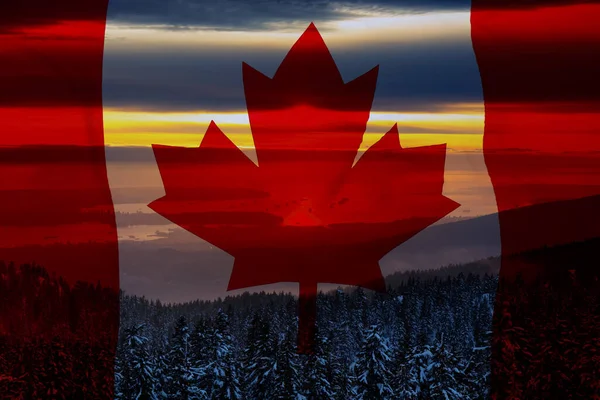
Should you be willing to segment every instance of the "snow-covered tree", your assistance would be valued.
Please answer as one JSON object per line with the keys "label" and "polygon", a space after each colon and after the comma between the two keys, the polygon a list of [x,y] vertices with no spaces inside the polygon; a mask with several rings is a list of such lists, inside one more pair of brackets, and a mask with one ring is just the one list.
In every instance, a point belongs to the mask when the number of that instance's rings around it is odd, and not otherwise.
{"label": "snow-covered tree", "polygon": [[330,360],[331,354],[331,346],[329,346],[328,339],[323,335],[322,331],[317,326],[315,337],[315,344],[313,353],[306,356],[306,360],[305,373],[306,371],[305,391],[307,398],[311,400],[324,399],[328,399],[333,397],[332,380],[333,377]]}
{"label": "snow-covered tree", "polygon": [[189,356],[191,365],[196,374],[195,380],[200,391],[208,395],[211,389],[214,380],[212,367],[213,357],[216,350],[215,335],[211,334],[211,328],[206,318],[200,317],[195,324],[190,336],[189,341],[191,348]]}
{"label": "snow-covered tree", "polygon": [[[364,291],[341,290],[318,295],[319,308],[316,350],[314,356],[298,355],[296,351],[297,317],[297,299],[287,294],[256,293],[205,302],[195,302],[178,305],[167,305],[133,296],[123,298],[123,326],[130,326],[139,320],[147,324],[145,334],[155,379],[155,393],[160,399],[163,390],[173,398],[187,396],[173,387],[186,362],[181,357],[187,331],[189,367],[198,373],[189,384],[183,383],[179,386],[205,390],[208,399],[238,396],[245,399],[292,399],[325,398],[339,400],[377,398],[416,400],[462,395],[466,399],[486,399],[490,373],[489,335],[496,277],[487,277],[482,282],[470,276],[465,279],[452,277],[422,281],[412,277],[389,293],[393,296],[374,295]],[[129,350],[122,333],[116,372],[117,397],[126,398],[120,390],[126,380]],[[462,332],[469,329],[469,336],[455,333],[456,322],[462,320]],[[181,316],[194,321],[191,335]],[[419,339],[427,344],[418,346]],[[440,345],[443,336],[443,352]]]}
{"label": "snow-covered tree", "polygon": [[213,361],[211,367],[214,379],[210,395],[213,400],[235,400],[242,399],[241,386],[240,380],[238,374],[238,368],[233,350],[233,340],[228,330],[228,317],[226,313],[219,309],[216,318],[213,332],[215,343],[216,343]]}
{"label": "snow-covered tree", "polygon": [[453,400],[466,399],[469,391],[467,377],[465,370],[465,364],[444,344],[443,340],[433,348],[432,357],[430,358],[426,373],[429,384],[429,395],[431,399],[442,399]]}
{"label": "snow-covered tree", "polygon": [[403,396],[408,400],[424,400],[430,398],[430,384],[428,374],[429,369],[431,368],[433,355],[432,350],[432,346],[426,345],[411,352],[406,358],[407,361],[405,373],[398,389],[397,390],[398,394]]}
{"label": "snow-covered tree", "polygon": [[408,342],[403,339],[396,343],[396,346],[393,351],[392,360],[392,364],[390,370],[392,375],[391,380],[391,386],[396,397],[400,399],[412,400],[417,398],[414,382],[411,382],[410,372],[411,370],[410,362],[414,349],[408,345]]}
{"label": "snow-covered tree", "polygon": [[278,400],[287,400],[291,399],[298,400],[302,400],[306,398],[301,394],[301,384],[299,358],[297,351],[295,340],[295,336],[290,329],[288,332],[284,333],[276,348],[276,356],[275,373],[273,378],[272,389],[270,393],[271,399]]}
{"label": "snow-covered tree", "polygon": [[355,369],[357,391],[357,399],[374,400],[394,399],[393,391],[391,386],[390,355],[391,351],[387,341],[380,333],[381,328],[377,325],[372,325],[365,329],[363,343]]}
{"label": "snow-covered tree", "polygon": [[202,373],[192,365],[191,354],[190,333],[185,316],[181,316],[176,323],[173,335],[170,342],[171,346],[168,356],[168,365],[170,366],[167,374],[169,378],[168,397],[173,399],[188,400],[193,400],[205,398],[206,393],[198,388],[197,383],[197,376]]}
{"label": "snow-covered tree", "polygon": [[349,302],[348,296],[342,289],[338,289],[335,293],[332,302],[332,309],[329,321],[329,331],[331,332],[330,343],[333,351],[339,361],[347,366],[353,361],[354,352],[356,343],[353,332],[356,327],[352,325],[352,319],[348,304]]}
{"label": "snow-covered tree", "polygon": [[275,342],[271,335],[269,322],[264,320],[259,313],[255,313],[251,322],[248,332],[244,354],[243,372],[244,376],[243,381],[245,390],[248,395],[254,398],[266,398],[273,387],[273,381],[275,378],[276,360]]}
{"label": "snow-covered tree", "polygon": [[124,381],[123,379],[124,365],[125,361],[123,356],[124,352],[120,345],[117,349],[117,355],[114,366],[115,371],[114,384],[114,393],[115,399],[122,399],[123,397],[122,389]]}
{"label": "snow-covered tree", "polygon": [[[343,400],[355,397],[353,382],[348,360],[351,353],[347,350],[351,347],[339,347],[340,339],[336,340],[336,335],[343,334],[347,328],[345,327],[340,330],[332,328],[328,334],[326,343],[324,347],[324,351],[327,355],[328,373],[328,380],[331,385],[331,391],[336,400]],[[350,335],[342,336],[347,342],[351,337]]]}
{"label": "snow-covered tree", "polygon": [[[375,398],[421,400],[453,398],[479,400],[488,399],[491,382],[498,397],[528,398],[540,393],[546,397],[562,395],[577,380],[577,398],[592,398],[600,392],[595,386],[597,352],[593,344],[583,353],[578,343],[594,332],[599,320],[591,311],[599,309],[596,293],[584,292],[563,297],[544,282],[537,290],[538,303],[531,301],[531,287],[518,283],[500,302],[495,303],[498,276],[457,275],[462,266],[441,271],[408,272],[389,277],[390,296],[348,288],[318,295],[317,350],[313,357],[296,354],[298,299],[288,293],[249,293],[214,300],[172,304],[121,293],[121,328],[115,361],[113,330],[99,324],[108,318],[93,306],[120,298],[97,285],[80,284],[73,287],[34,268],[18,268],[0,263],[0,287],[6,312],[0,324],[0,393],[10,397],[20,393],[26,398],[96,398],[139,399],[195,398],[195,387],[204,390],[208,399],[304,399],[308,397],[341,400]],[[22,332],[22,314],[19,307],[30,307],[42,325],[49,310],[56,314],[55,332],[35,340],[15,341]],[[583,302],[585,308],[541,324],[534,318],[523,318],[524,306],[549,313],[567,312],[575,301]],[[578,331],[574,342],[569,318],[578,318],[586,329]],[[493,305],[497,304],[494,341],[490,348]],[[547,366],[557,363],[566,366],[548,373]],[[377,325],[377,335],[364,328]],[[187,323],[194,322],[191,335]],[[386,354],[392,359],[388,366]],[[552,351],[559,347],[567,351]]]}
{"label": "snow-covered tree", "polygon": [[156,378],[156,390],[157,396],[161,399],[167,399],[171,378],[169,373],[170,369],[170,364],[168,358],[168,354],[165,354],[165,344],[159,348],[154,348],[153,354],[154,374]]}
{"label": "snow-covered tree", "polygon": [[158,400],[159,398],[156,392],[156,379],[154,375],[154,365],[148,347],[148,341],[147,337],[143,335],[144,324],[139,324],[125,330],[125,340],[126,353],[125,358],[126,364],[123,366],[121,392],[124,399],[149,400]]}

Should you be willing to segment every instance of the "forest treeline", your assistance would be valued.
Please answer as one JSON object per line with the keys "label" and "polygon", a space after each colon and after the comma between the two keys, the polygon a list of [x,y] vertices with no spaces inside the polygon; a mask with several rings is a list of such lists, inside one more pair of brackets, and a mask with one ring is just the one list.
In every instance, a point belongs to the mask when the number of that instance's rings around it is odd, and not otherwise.
{"label": "forest treeline", "polygon": [[116,393],[119,398],[182,399],[485,399],[489,386],[491,324],[497,275],[459,274],[453,277],[436,277],[422,281],[414,276],[385,294],[372,294],[361,289],[341,290],[317,295],[317,336],[315,354],[299,355],[296,350],[297,318],[297,299],[289,294],[249,294],[206,302],[166,305],[134,296],[123,295],[121,303],[121,332],[117,358]]}
{"label": "forest treeline", "polygon": [[553,276],[539,274],[536,279],[523,279],[519,276],[499,278],[493,271],[498,264],[492,260],[422,272],[404,272],[388,278],[390,285],[387,295],[348,288],[318,295],[317,348],[313,355],[296,354],[297,299],[289,294],[248,293],[216,300],[166,304],[87,283],[70,284],[37,266],[0,264],[0,399],[105,399],[109,398],[138,399],[441,399],[600,398],[600,285],[595,266],[588,262],[596,256],[597,240],[584,245],[567,250],[541,249],[538,255],[524,255],[522,261],[547,266],[561,265]]}
{"label": "forest treeline", "polygon": [[105,288],[100,285],[81,282],[71,284],[62,278],[50,274],[42,267],[28,264],[19,266],[0,262],[0,399],[109,399],[114,397],[114,365],[119,325],[119,294],[117,290]]}

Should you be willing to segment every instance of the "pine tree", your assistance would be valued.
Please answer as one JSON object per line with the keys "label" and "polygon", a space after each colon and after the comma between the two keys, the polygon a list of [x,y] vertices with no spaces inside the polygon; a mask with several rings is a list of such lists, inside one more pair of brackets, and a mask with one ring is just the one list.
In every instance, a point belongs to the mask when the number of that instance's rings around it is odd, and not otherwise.
{"label": "pine tree", "polygon": [[464,275],[461,271],[455,279],[454,286],[454,297],[455,301],[453,305],[455,317],[454,318],[454,323],[453,332],[459,340],[455,345],[460,346],[460,350],[468,351],[474,347],[474,339],[473,334],[471,314],[474,307],[474,302],[472,296],[469,296],[469,288]]}
{"label": "pine tree", "polygon": [[398,319],[401,321],[397,324],[401,326],[402,338],[402,347],[407,350],[413,348],[416,342],[416,337],[418,330],[415,300],[415,295],[412,293],[406,293],[402,296],[402,300],[400,304]]}
{"label": "pine tree", "polygon": [[196,378],[199,374],[196,368],[192,367],[190,338],[190,334],[185,316],[181,316],[176,323],[174,332],[170,342],[171,349],[168,355],[168,364],[170,367],[167,374],[169,378],[168,393],[169,398],[184,400],[200,399],[204,397],[205,393],[200,390],[196,384]]}
{"label": "pine tree", "polygon": [[126,364],[123,369],[123,382],[121,391],[124,398],[128,399],[147,400],[159,400],[155,391],[156,381],[154,374],[154,366],[147,346],[148,340],[143,334],[144,324],[139,324],[125,330],[125,338]]}
{"label": "pine tree", "polygon": [[[335,328],[329,331],[326,345],[324,348],[328,358],[328,379],[331,384],[331,389],[335,399],[343,400],[355,397],[351,372],[349,368],[349,364],[348,359],[350,355],[349,353],[341,353],[339,350],[339,341],[335,340],[340,331]],[[351,337],[346,335],[345,340],[348,341]]]}
{"label": "pine tree", "polygon": [[117,355],[115,359],[114,370],[115,370],[114,385],[115,386],[114,393],[115,399],[119,400],[124,398],[123,392],[124,380],[124,362],[125,364],[124,353],[120,342],[117,348]]}
{"label": "pine tree", "polygon": [[214,375],[214,380],[210,395],[213,400],[235,400],[242,399],[241,386],[238,375],[237,366],[233,352],[233,340],[228,330],[228,317],[226,313],[219,309],[217,314],[213,333],[216,345],[214,356],[214,361],[211,367]]}
{"label": "pine tree", "polygon": [[214,378],[212,367],[213,359],[216,349],[215,336],[210,333],[210,328],[206,318],[202,317],[195,323],[189,342],[191,347],[190,358],[191,366],[197,374],[196,378],[198,390],[209,396]]}
{"label": "pine tree", "polygon": [[492,368],[494,380],[492,384],[497,395],[501,398],[524,398],[523,393],[523,383],[520,377],[523,376],[528,363],[523,363],[522,355],[527,352],[528,339],[523,334],[523,328],[514,325],[509,301],[504,301],[502,304],[502,311],[498,313],[496,330],[492,345]]}
{"label": "pine tree", "polygon": [[354,385],[353,372],[348,364],[341,362],[336,365],[335,374],[332,383],[332,388],[334,395],[334,399],[339,400],[343,400],[356,398],[356,389]]}
{"label": "pine tree", "polygon": [[[169,388],[185,362],[176,361],[173,350],[181,347],[180,335],[185,324],[176,319],[182,315],[195,317],[194,329],[188,339],[189,365],[201,373],[189,383],[205,390],[209,399],[228,398],[227,388],[240,388],[229,392],[246,399],[287,399],[328,398],[337,400],[377,398],[416,400],[436,399],[461,395],[466,399],[479,400],[487,399],[490,373],[489,342],[489,324],[494,298],[496,277],[487,277],[479,283],[471,275],[463,285],[458,278],[420,280],[414,273],[388,297],[368,294],[363,291],[341,291],[319,295],[318,337],[317,352],[311,357],[296,354],[297,302],[291,295],[259,293],[225,298],[207,302],[200,301],[172,306],[134,296],[123,296],[122,319],[123,326],[130,326],[141,320],[150,323],[146,331],[155,381],[154,391],[160,399],[163,388],[172,398],[187,396]],[[130,355],[122,333],[115,372],[117,398],[136,398],[123,393],[124,382],[131,382]],[[516,365],[537,347],[527,343],[517,327],[506,331],[516,347],[503,349],[503,357]],[[373,322],[377,323],[377,334],[388,349],[381,354],[365,352],[369,338],[373,341],[374,337],[369,331]],[[379,358],[389,371],[365,373],[364,366]],[[371,376],[387,376],[383,384],[372,383]],[[521,390],[522,396],[541,385],[536,383]],[[527,370],[529,374],[543,370],[541,364]],[[496,376],[504,379],[514,372],[505,370]],[[78,330],[86,326],[84,318],[78,322]],[[383,393],[368,393],[372,388],[383,389]],[[214,312],[220,308],[226,311],[223,317]],[[442,336],[445,350],[438,350]],[[430,345],[417,346],[419,335],[422,342]],[[231,377],[239,372],[239,382]],[[511,393],[518,393],[519,388],[511,388]],[[392,359],[385,363],[385,354]],[[533,361],[545,359],[540,355]],[[496,351],[503,348],[496,343]],[[365,322],[369,328],[360,328]],[[523,321],[516,321],[524,327]]]}
{"label": "pine tree", "polygon": [[419,332],[417,341],[419,346],[424,346],[430,344],[433,326],[432,321],[432,308],[431,299],[429,291],[427,291],[424,298],[419,319]]}
{"label": "pine tree", "polygon": [[380,333],[381,328],[377,325],[372,325],[365,330],[363,344],[358,358],[358,362],[356,371],[357,387],[357,398],[360,399],[376,400],[393,399],[394,395],[391,387],[390,354],[390,350],[387,341]]}
{"label": "pine tree", "polygon": [[299,372],[300,368],[295,339],[295,336],[290,328],[282,337],[276,348],[276,370],[273,379],[271,398],[275,400],[292,400],[290,399],[302,400],[305,398],[301,393],[301,382]]}
{"label": "pine tree", "polygon": [[428,372],[432,365],[432,361],[433,355],[432,350],[432,346],[426,345],[417,349],[409,354],[408,361],[407,375],[402,388],[401,392],[407,395],[406,399],[411,400],[426,400],[431,399],[430,386]]}
{"label": "pine tree", "polygon": [[332,335],[330,342],[336,355],[341,362],[347,365],[351,364],[355,351],[355,345],[353,332],[354,328],[351,324],[351,314],[348,308],[348,296],[343,290],[339,289],[335,292],[330,321],[332,321],[330,328]]}
{"label": "pine tree", "polygon": [[413,348],[411,348],[406,340],[400,340],[394,349],[392,359],[391,376],[391,386],[393,391],[397,398],[409,400],[417,398],[417,394],[414,388],[414,381],[411,381],[410,372],[410,365],[409,361],[413,353]]}
{"label": "pine tree", "polygon": [[350,315],[352,330],[355,338],[355,342],[358,347],[363,343],[363,333],[365,327],[369,326],[368,319],[369,319],[368,310],[368,300],[364,290],[360,286],[350,294]]}
{"label": "pine tree", "polygon": [[326,399],[333,398],[332,382],[331,384],[332,374],[330,360],[331,353],[329,349],[327,338],[323,334],[321,330],[317,327],[316,331],[314,353],[307,355],[306,370],[306,381],[305,385],[307,398],[311,400]]}
{"label": "pine tree", "polygon": [[244,380],[244,388],[246,393],[253,398],[267,398],[270,390],[272,389],[276,364],[274,346],[274,342],[271,336],[270,325],[259,313],[255,313],[249,328],[244,353],[244,362],[243,366]]}
{"label": "pine tree", "polygon": [[171,377],[168,373],[171,369],[169,361],[167,356],[164,350],[166,346],[164,343],[159,349],[154,349],[153,361],[156,380],[156,390],[157,396],[161,399],[167,399]]}
{"label": "pine tree", "polygon": [[475,344],[472,354],[468,361],[467,372],[470,376],[469,380],[472,385],[472,397],[475,399],[480,399],[488,398],[490,383],[491,342],[492,330],[493,304],[491,303],[489,294],[484,294],[477,304],[473,325],[473,333]]}
{"label": "pine tree", "polygon": [[453,352],[448,349],[445,345],[442,338],[441,342],[433,348],[433,351],[427,371],[427,379],[429,382],[429,394],[432,399],[444,399],[453,400],[464,399],[468,391],[466,375],[464,371],[464,365],[461,365],[458,359]]}
{"label": "pine tree", "polygon": [[70,380],[73,374],[65,374],[65,371],[72,371],[70,362],[65,351],[64,344],[60,338],[54,337],[45,352],[44,369],[42,374],[44,387],[45,397],[56,399],[65,399],[67,389],[73,388],[73,384]]}

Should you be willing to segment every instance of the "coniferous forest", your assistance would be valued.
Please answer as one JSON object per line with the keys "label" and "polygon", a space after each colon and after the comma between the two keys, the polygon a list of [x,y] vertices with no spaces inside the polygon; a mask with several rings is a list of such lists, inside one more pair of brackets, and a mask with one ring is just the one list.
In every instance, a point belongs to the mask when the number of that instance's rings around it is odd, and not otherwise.
{"label": "coniferous forest", "polygon": [[299,355],[296,350],[297,316],[297,299],[289,294],[248,294],[216,301],[169,305],[123,294],[121,305],[121,332],[117,360],[117,397],[126,399],[135,398],[141,392],[143,398],[212,399],[458,399],[486,399],[488,385],[491,325],[497,277],[460,274],[451,278],[434,278],[423,282],[413,277],[385,295],[368,293],[360,289],[344,290],[319,294],[316,347],[313,355]]}
{"label": "coniferous forest", "polygon": [[[299,355],[296,349],[297,319],[297,298],[289,294],[256,293],[208,301],[167,304],[80,282],[72,286],[37,266],[0,264],[0,398],[15,399],[364,399],[536,399],[540,398],[589,399],[600,397],[600,283],[593,268],[583,268],[581,263],[591,258],[598,241],[585,245],[589,252],[576,262],[560,258],[561,250],[542,249],[543,256],[565,266],[556,276],[538,275],[536,279],[502,276],[490,272],[494,260],[421,272],[405,272],[388,277],[388,294],[380,294],[350,287],[318,295],[316,348],[312,355]],[[119,336],[115,334],[119,315],[109,314],[120,307]]]}

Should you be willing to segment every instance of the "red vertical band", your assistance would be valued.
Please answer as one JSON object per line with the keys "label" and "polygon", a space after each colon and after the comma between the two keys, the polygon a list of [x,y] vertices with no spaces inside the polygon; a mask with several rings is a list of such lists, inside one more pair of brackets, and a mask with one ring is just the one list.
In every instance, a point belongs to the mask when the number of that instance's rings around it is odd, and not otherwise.
{"label": "red vertical band", "polygon": [[301,284],[299,288],[299,318],[298,323],[299,327],[298,332],[298,352],[301,354],[310,354],[314,351],[316,330],[317,296],[317,284]]}
{"label": "red vertical band", "polygon": [[[571,316],[584,311],[585,303],[575,303],[568,269],[577,276],[595,277],[597,265],[589,257],[598,258],[589,247],[600,234],[600,92],[600,53],[599,4],[578,4],[574,2],[538,1],[529,2],[473,0],[471,20],[473,45],[480,71],[485,104],[485,131],[484,142],[485,160],[495,191],[499,212],[503,256],[501,278],[512,282],[520,274],[526,289],[501,285],[497,303],[492,375],[494,398],[544,398],[541,381],[558,371],[551,378],[555,396],[568,395],[584,377],[579,366],[566,359],[532,359],[534,347],[552,349],[560,343],[548,339],[553,320],[570,318],[550,309],[548,301],[557,291],[568,290],[560,301],[573,301],[560,306],[570,308]],[[566,325],[573,335],[596,328],[571,320]],[[512,348],[504,345],[511,341],[519,341]],[[539,392],[526,392],[536,385]],[[546,372],[537,369],[544,365],[548,366]]]}
{"label": "red vertical band", "polygon": [[[0,190],[0,254],[3,298],[0,310],[0,333],[2,337],[2,354],[8,361],[10,371],[0,372],[15,378],[0,392],[30,398],[41,398],[59,392],[63,398],[112,398],[114,373],[114,349],[118,332],[118,254],[115,220],[107,177],[104,150],[102,96],[102,68],[107,0],[76,1],[72,0],[47,1],[28,0],[4,3],[0,8]],[[50,358],[56,365],[56,376],[42,370]],[[44,268],[22,267],[23,263]]]}
{"label": "red vertical band", "polygon": [[509,253],[593,237],[599,233],[598,212],[568,203],[552,205],[547,203],[567,201],[600,194],[600,81],[597,76],[600,65],[600,31],[596,23],[600,14],[600,4],[568,5],[545,7],[543,0],[528,8],[489,8],[498,2],[474,0],[472,13],[472,39],[481,75],[485,105],[485,159],[494,187],[500,213],[522,207],[546,203],[545,207],[536,207],[522,212],[504,213],[502,224],[504,253]]}

